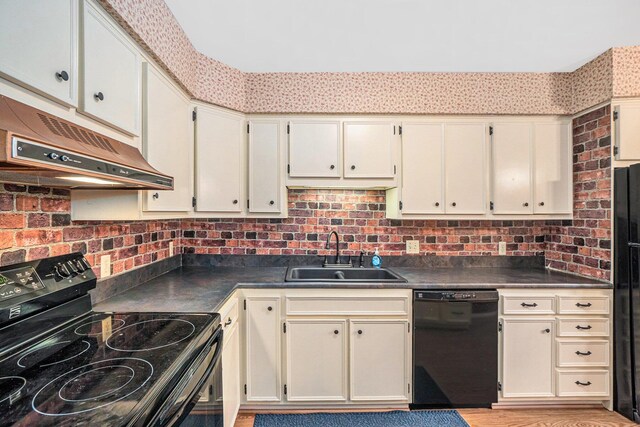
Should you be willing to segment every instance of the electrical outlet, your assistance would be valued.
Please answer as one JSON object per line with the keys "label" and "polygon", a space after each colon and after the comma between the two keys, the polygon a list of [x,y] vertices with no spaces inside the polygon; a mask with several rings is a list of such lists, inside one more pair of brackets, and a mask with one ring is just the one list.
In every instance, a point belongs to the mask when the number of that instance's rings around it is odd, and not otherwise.
{"label": "electrical outlet", "polygon": [[173,242],[169,242],[169,255],[170,257],[174,255],[174,246]]}
{"label": "electrical outlet", "polygon": [[499,255],[506,255],[506,242],[499,242]]}
{"label": "electrical outlet", "polygon": [[111,256],[109,255],[103,255],[100,260],[101,269],[100,274],[101,278],[103,278],[111,275]]}
{"label": "electrical outlet", "polygon": [[407,240],[406,243],[406,253],[409,254],[419,254],[420,250],[419,240]]}

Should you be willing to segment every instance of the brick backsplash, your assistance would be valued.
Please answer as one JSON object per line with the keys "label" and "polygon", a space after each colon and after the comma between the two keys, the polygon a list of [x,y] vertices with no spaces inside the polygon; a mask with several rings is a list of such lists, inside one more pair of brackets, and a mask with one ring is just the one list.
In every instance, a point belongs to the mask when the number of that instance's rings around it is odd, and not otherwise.
{"label": "brick backsplash", "polygon": [[182,242],[183,250],[188,253],[297,255],[326,254],[325,243],[329,232],[334,229],[340,234],[342,253],[356,255],[363,251],[372,252],[377,246],[382,255],[404,255],[406,240],[419,240],[422,255],[498,255],[498,242],[507,241],[507,255],[541,255],[544,251],[546,226],[544,221],[499,221],[477,220],[454,221],[442,220],[391,220],[385,218],[385,192],[380,190],[306,190],[288,190],[289,219],[237,219],[182,220],[183,238]]}
{"label": "brick backsplash", "polygon": [[574,187],[574,217],[573,221],[549,222],[549,229],[546,239],[547,243],[545,252],[546,264],[551,268],[606,280],[611,280],[611,199],[611,139],[610,106],[606,106],[573,119],[573,165]]}
{"label": "brick backsplash", "polygon": [[356,255],[363,250],[371,253],[378,246],[382,255],[404,255],[405,240],[419,240],[422,255],[455,256],[498,255],[498,242],[507,242],[507,254],[514,256],[544,255],[549,268],[606,280],[611,278],[611,171],[609,106],[576,118],[573,123],[574,173],[574,219],[569,221],[413,220],[391,220],[385,218],[385,192],[378,190],[288,190],[289,217],[284,219],[187,219],[144,221],[71,221],[70,192],[65,190],[7,184],[0,188],[0,265],[76,251],[84,252],[99,276],[99,257],[105,253],[112,256],[114,274],[169,257],[168,242],[173,241],[176,252],[207,254],[307,255],[326,254],[324,247],[328,233],[334,229],[340,233],[344,255]]}
{"label": "brick backsplash", "polygon": [[9,184],[4,184],[0,189],[0,265],[4,265],[78,251],[85,253],[95,272],[100,277],[100,256],[107,254],[111,255],[112,263],[112,273],[117,274],[135,267],[151,263],[169,256],[169,242],[174,241],[176,253],[180,250],[180,220],[119,222],[71,221],[71,212],[70,194],[69,190]]}

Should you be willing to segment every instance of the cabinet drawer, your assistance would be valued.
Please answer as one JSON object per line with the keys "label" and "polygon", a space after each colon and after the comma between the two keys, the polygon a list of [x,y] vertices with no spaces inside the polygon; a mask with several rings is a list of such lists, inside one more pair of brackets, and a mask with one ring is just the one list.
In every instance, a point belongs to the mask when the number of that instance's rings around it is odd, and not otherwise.
{"label": "cabinet drawer", "polygon": [[609,342],[604,340],[594,341],[577,341],[579,340],[563,341],[557,341],[557,353],[558,367],[585,367],[598,366],[605,367],[609,366]]}
{"label": "cabinet drawer", "polygon": [[602,337],[609,336],[609,319],[603,318],[576,318],[574,319],[558,319],[557,332],[558,336],[600,336]]}
{"label": "cabinet drawer", "polygon": [[503,314],[555,314],[555,296],[503,296]]}
{"label": "cabinet drawer", "polygon": [[605,397],[609,396],[609,370],[573,370],[569,371],[561,370],[557,370],[557,388],[559,397]]}
{"label": "cabinet drawer", "polygon": [[318,297],[291,296],[286,298],[286,315],[390,315],[407,316],[409,312],[410,299],[407,297]]}
{"label": "cabinet drawer", "polygon": [[558,296],[558,314],[609,314],[609,298],[606,296],[597,296],[584,297],[570,296]]}

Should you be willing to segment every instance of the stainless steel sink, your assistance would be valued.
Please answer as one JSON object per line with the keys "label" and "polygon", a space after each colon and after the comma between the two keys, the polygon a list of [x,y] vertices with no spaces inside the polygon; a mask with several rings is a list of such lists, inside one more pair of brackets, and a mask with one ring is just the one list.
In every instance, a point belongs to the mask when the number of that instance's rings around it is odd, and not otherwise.
{"label": "stainless steel sink", "polygon": [[408,281],[391,270],[384,268],[334,268],[312,267],[289,267],[285,279],[286,282],[326,282],[373,283],[404,283]]}

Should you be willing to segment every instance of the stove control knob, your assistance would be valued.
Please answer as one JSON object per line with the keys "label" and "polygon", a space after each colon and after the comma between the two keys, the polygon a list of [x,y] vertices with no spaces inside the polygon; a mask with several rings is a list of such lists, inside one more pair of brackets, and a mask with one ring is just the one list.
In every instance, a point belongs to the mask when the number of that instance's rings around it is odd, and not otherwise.
{"label": "stove control knob", "polygon": [[75,264],[72,260],[70,260],[66,262],[67,267],[68,265],[69,270],[71,273],[71,275],[74,275],[79,273],[79,271]]}
{"label": "stove control knob", "polygon": [[74,260],[73,262],[75,266],[79,272],[83,272],[87,270],[87,269],[81,258]]}
{"label": "stove control knob", "polygon": [[71,273],[69,269],[65,264],[59,263],[54,266],[54,271],[56,275],[63,279],[66,279],[71,277]]}

